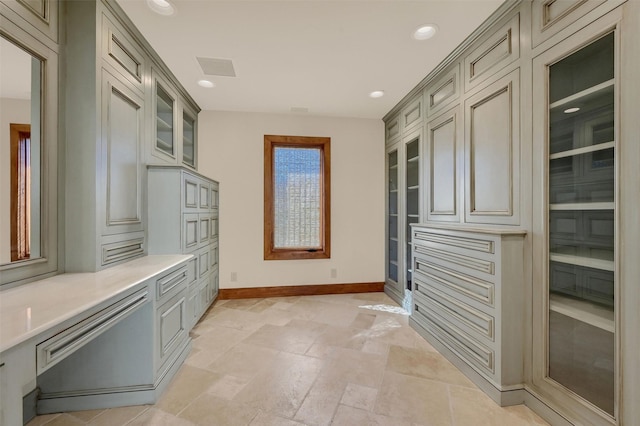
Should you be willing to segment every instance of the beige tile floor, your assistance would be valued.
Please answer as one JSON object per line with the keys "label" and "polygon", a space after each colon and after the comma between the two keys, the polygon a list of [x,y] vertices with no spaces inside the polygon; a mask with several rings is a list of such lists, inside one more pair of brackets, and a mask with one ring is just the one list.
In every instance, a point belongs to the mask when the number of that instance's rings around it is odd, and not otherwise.
{"label": "beige tile floor", "polygon": [[398,306],[383,293],[356,294],[218,301],[192,331],[193,350],[157,405],[74,412],[35,417],[28,426],[85,425],[193,425],[222,426],[245,425],[255,426],[334,425],[356,426],[363,425],[414,426],[419,425],[494,426],[547,425],[544,421],[524,406],[500,408],[408,326],[407,316],[373,309],[375,305]]}

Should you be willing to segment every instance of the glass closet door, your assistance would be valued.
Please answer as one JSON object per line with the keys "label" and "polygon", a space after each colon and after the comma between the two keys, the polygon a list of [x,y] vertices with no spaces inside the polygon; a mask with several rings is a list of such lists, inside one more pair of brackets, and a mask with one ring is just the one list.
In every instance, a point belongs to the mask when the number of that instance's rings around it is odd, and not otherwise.
{"label": "glass closet door", "polygon": [[398,274],[399,249],[398,245],[399,211],[398,213],[399,199],[399,187],[398,164],[398,151],[394,150],[387,154],[388,179],[387,186],[387,211],[388,215],[387,232],[387,278],[394,283],[398,283],[399,279]]}
{"label": "glass closet door", "polygon": [[412,251],[411,224],[419,222],[420,177],[419,168],[419,137],[412,140],[405,145],[406,149],[406,219],[405,223],[406,229],[406,284],[405,289],[412,290]]}
{"label": "glass closet door", "polygon": [[548,377],[610,414],[614,415],[615,381],[615,336],[614,309],[616,272],[615,267],[615,164],[616,136],[614,119],[615,79],[614,33],[610,33],[548,67],[549,90],[548,167],[548,319]]}

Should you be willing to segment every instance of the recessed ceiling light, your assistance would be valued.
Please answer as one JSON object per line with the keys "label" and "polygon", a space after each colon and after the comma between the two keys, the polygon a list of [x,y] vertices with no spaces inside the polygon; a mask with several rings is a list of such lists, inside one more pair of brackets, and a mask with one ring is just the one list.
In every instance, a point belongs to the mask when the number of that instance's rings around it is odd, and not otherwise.
{"label": "recessed ceiling light", "polygon": [[147,0],[147,4],[149,8],[150,8],[155,12],[162,15],[169,16],[175,14],[175,8],[169,1],[165,0]]}
{"label": "recessed ceiling light", "polygon": [[413,34],[413,38],[417,40],[424,40],[428,39],[432,37],[437,33],[438,27],[434,24],[427,24],[419,27],[415,30]]}
{"label": "recessed ceiling light", "polygon": [[208,80],[202,79],[203,80],[199,80],[198,83],[201,87],[207,88],[211,88],[215,87],[215,84],[212,82]]}
{"label": "recessed ceiling light", "polygon": [[576,112],[580,110],[580,108],[578,107],[571,107],[573,108],[569,108],[565,110],[564,109],[564,113],[568,114]]}
{"label": "recessed ceiling light", "polygon": [[384,91],[378,90],[376,91],[374,91],[369,94],[369,97],[374,98],[379,98],[383,96],[384,96]]}

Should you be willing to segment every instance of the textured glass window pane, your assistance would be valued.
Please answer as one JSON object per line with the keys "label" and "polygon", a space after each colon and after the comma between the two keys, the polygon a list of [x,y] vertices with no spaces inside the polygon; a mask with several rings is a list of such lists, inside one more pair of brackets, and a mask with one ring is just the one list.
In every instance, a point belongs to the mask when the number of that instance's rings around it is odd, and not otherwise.
{"label": "textured glass window pane", "polygon": [[317,148],[301,148],[275,147],[274,152],[274,242],[275,248],[312,248],[321,247],[320,227],[322,194],[321,193],[321,150]]}

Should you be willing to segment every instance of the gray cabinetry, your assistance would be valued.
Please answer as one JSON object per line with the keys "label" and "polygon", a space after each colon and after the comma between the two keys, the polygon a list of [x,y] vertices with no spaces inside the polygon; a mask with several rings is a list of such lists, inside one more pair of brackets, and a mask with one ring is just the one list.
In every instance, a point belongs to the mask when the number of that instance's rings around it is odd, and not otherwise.
{"label": "gray cabinetry", "polygon": [[420,225],[412,227],[414,281],[410,324],[439,349],[455,355],[454,363],[473,378],[475,382],[497,402],[503,406],[521,402],[523,398],[521,391],[524,387],[524,374],[522,362],[524,338],[523,334],[525,293],[523,275],[524,231],[464,230],[458,228],[434,227]]}
{"label": "gray cabinetry", "polygon": [[144,90],[141,79],[148,65],[141,48],[105,2],[68,2],[66,6],[65,24],[67,33],[67,68],[65,84],[70,91],[66,106],[67,155],[66,196],[66,271],[96,271],[144,254],[144,231],[143,148],[146,135],[144,129],[145,113]]}
{"label": "gray cabinetry", "polygon": [[186,253],[195,255],[194,263],[190,266],[194,271],[196,279],[189,284],[185,297],[185,313],[190,329],[214,300],[218,291],[218,183],[182,167],[174,166],[148,166],[148,245],[150,254]]}
{"label": "gray cabinetry", "polygon": [[[113,0],[66,2],[64,22],[67,34],[66,77],[64,84],[68,91],[66,110],[66,214],[66,271],[95,271],[141,256],[147,252],[146,235],[146,162],[195,165],[197,118],[199,109],[159,59],[155,53]],[[181,147],[186,135],[188,141],[186,151]]]}

